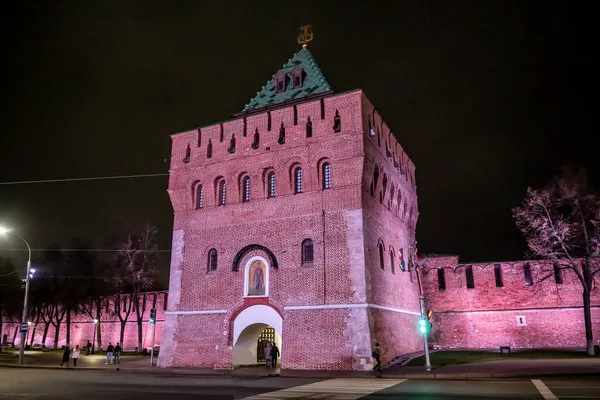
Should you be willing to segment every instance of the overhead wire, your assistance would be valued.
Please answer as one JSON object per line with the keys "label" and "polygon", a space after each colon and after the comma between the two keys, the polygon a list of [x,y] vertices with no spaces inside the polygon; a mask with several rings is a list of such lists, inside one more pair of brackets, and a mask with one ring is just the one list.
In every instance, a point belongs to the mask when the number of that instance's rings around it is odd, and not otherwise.
{"label": "overhead wire", "polygon": [[65,182],[86,181],[106,180],[121,179],[143,178],[163,176],[168,176],[170,173],[156,173],[154,174],[123,175],[93,177],[73,178],[51,179],[36,180],[18,181],[14,181],[0,182],[0,185],[17,185],[26,184],[49,183]]}

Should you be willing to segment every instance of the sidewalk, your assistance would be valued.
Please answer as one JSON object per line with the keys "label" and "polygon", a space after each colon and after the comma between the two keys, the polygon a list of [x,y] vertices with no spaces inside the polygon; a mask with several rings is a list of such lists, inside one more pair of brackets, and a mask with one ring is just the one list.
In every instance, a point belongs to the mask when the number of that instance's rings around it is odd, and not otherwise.
{"label": "sidewalk", "polygon": [[[81,356],[77,367],[68,367],[72,370],[87,370],[136,373],[212,376],[227,375],[239,378],[254,378],[275,377],[328,379],[337,378],[379,378],[402,379],[476,379],[531,378],[561,376],[600,376],[600,358],[580,359],[529,360],[517,360],[495,361],[435,367],[429,373],[421,366],[401,367],[397,366],[378,373],[367,371],[291,370],[268,370],[258,367],[219,370],[204,368],[160,368],[150,365],[150,356],[122,356],[120,365],[104,365],[105,359],[102,355]],[[60,353],[46,353],[26,352],[25,365],[18,365],[16,357],[0,353],[0,367],[9,367],[39,369],[66,369],[60,366]]]}

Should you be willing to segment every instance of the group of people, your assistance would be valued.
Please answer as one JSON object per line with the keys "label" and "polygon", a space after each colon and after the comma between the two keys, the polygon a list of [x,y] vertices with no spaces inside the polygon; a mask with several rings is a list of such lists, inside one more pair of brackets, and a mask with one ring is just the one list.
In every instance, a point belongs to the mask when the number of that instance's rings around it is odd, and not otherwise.
{"label": "group of people", "polygon": [[[62,366],[66,364],[67,368],[72,360],[73,366],[75,367],[80,356],[80,348],[78,344],[71,350],[68,344],[67,344],[64,349],[62,360],[60,365]],[[114,347],[110,341],[106,351],[106,365],[113,364],[120,364],[120,356],[122,349],[119,342]],[[91,354],[90,353],[91,344],[89,340],[86,346],[87,350],[87,355]]]}
{"label": "group of people", "polygon": [[272,344],[272,346],[270,342],[266,344],[265,351],[266,368],[268,369],[272,368],[276,368],[277,362],[277,360],[280,355],[279,349],[275,343]]}

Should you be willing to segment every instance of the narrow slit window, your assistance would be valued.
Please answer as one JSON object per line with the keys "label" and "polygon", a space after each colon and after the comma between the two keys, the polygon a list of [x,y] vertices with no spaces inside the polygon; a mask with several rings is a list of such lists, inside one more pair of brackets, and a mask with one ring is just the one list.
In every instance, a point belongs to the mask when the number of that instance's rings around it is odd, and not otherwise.
{"label": "narrow slit window", "polygon": [[295,193],[297,194],[302,193],[303,189],[303,181],[302,170],[299,166],[294,170],[295,184]]}
{"label": "narrow slit window", "polygon": [[224,137],[224,127],[222,122],[220,125],[219,139],[221,143],[222,141],[223,143]]}
{"label": "narrow slit window", "polygon": [[494,269],[495,281],[496,287],[503,287],[502,273],[501,266],[502,265],[497,264],[495,266],[494,264]]}
{"label": "narrow slit window", "polygon": [[191,152],[191,148],[189,142],[186,149],[186,151],[185,156],[183,161],[184,163],[188,163],[190,162]]}
{"label": "narrow slit window", "polygon": [[259,138],[260,140],[258,129],[257,127],[254,134],[253,142],[251,147],[254,149],[258,149],[259,145]]}
{"label": "narrow slit window", "polygon": [[335,133],[339,133],[341,130],[341,121],[338,110],[336,110],[336,113],[334,119],[333,130]]}
{"label": "narrow slit window", "polygon": [[245,116],[243,119],[243,137],[246,137],[247,135],[247,121]]}
{"label": "narrow slit window", "polygon": [[232,137],[230,141],[230,145],[228,151],[228,153],[233,154],[235,152],[235,148],[236,144],[235,135],[232,135]]}
{"label": "narrow slit window", "polygon": [[270,131],[271,131],[271,114],[270,110],[267,114],[267,130]]}
{"label": "narrow slit window", "polygon": [[243,202],[247,202],[250,201],[250,178],[249,176],[245,176],[243,179]]}
{"label": "narrow slit window", "polygon": [[198,134],[197,146],[200,147],[202,143],[202,134],[201,129],[199,129],[197,130]]}
{"label": "narrow slit window", "polygon": [[474,282],[473,270],[471,266],[470,266],[468,267],[467,267],[465,272],[466,274],[467,289],[471,289],[475,287]]}
{"label": "narrow slit window", "polygon": [[443,269],[438,269],[437,272],[438,284],[438,288],[441,292],[442,291],[446,289],[445,274],[445,270]]}
{"label": "narrow slit window", "polygon": [[323,177],[323,188],[324,190],[332,188],[331,187],[331,167],[329,163],[324,163],[323,165],[323,169],[322,173]]}
{"label": "narrow slit window", "polygon": [[381,243],[378,245],[379,255],[379,261],[381,270],[384,270],[384,251],[383,246]]}
{"label": "narrow slit window", "polygon": [[554,275],[556,284],[562,284],[563,282],[562,272],[558,264],[554,264],[553,267],[554,271]]}
{"label": "narrow slit window", "polygon": [[529,264],[525,264],[524,269],[524,275],[525,281],[527,286],[531,286],[533,283],[532,279],[531,268]]}
{"label": "narrow slit window", "polygon": [[280,128],[278,142],[280,144],[284,144],[285,142],[285,127],[283,121],[282,122]]}
{"label": "narrow slit window", "polygon": [[207,147],[207,158],[212,158],[212,143],[210,139],[209,140]]}
{"label": "narrow slit window", "polygon": [[308,138],[312,137],[312,123],[310,119],[310,117],[308,117],[306,124],[306,137]]}
{"label": "narrow slit window", "polygon": [[268,175],[268,198],[272,198],[276,196],[276,179],[275,172],[270,172]]}
{"label": "narrow slit window", "polygon": [[390,250],[390,261],[391,271],[395,276],[395,267],[394,258],[395,260],[394,252],[393,250]]}
{"label": "narrow slit window", "polygon": [[303,265],[312,264],[314,263],[314,256],[313,241],[310,239],[305,239],[302,244],[302,263]]}

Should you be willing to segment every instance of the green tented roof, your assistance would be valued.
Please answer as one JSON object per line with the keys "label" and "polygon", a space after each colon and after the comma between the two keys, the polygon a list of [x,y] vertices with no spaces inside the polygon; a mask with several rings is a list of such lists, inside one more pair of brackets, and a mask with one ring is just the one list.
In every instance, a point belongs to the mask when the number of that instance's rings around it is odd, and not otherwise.
{"label": "green tented roof", "polygon": [[[282,68],[282,71],[287,74],[289,79],[286,79],[286,90],[276,94],[275,87],[275,74],[249,103],[245,107],[243,111],[247,111],[284,102],[289,100],[300,99],[307,96],[330,91],[332,90],[311,53],[307,48],[303,48],[293,56]],[[302,87],[294,89],[292,83],[290,74],[292,69],[297,66],[303,69],[303,82]]]}

